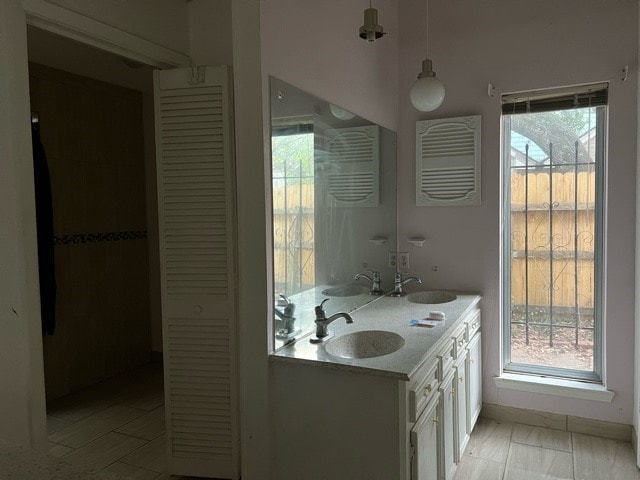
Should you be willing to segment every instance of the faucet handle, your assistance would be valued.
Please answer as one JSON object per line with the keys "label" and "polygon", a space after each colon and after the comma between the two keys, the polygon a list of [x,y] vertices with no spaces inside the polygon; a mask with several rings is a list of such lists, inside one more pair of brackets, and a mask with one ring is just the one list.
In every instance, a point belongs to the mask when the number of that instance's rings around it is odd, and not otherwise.
{"label": "faucet handle", "polygon": [[287,296],[283,294],[281,294],[278,296],[286,302],[286,304],[291,304],[291,302]]}
{"label": "faucet handle", "polygon": [[375,281],[379,281],[380,279],[380,273],[381,272],[368,269],[364,271],[372,274],[374,282]]}
{"label": "faucet handle", "polygon": [[326,298],[318,305],[315,308],[316,319],[324,319],[326,316],[325,312],[323,307],[326,302],[330,300],[329,298]]}

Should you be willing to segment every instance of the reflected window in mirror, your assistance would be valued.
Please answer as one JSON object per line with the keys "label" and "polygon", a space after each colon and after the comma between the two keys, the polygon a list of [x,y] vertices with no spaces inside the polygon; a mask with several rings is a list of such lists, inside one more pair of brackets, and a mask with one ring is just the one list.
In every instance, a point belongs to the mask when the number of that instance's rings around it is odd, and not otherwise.
{"label": "reflected window in mirror", "polygon": [[313,124],[309,121],[300,120],[301,123],[286,125],[281,121],[272,127],[272,168],[274,291],[293,295],[315,287],[314,222],[314,145]]}
{"label": "reflected window in mirror", "polygon": [[[271,76],[271,153],[273,224],[274,345],[276,349],[314,331],[315,307],[328,298],[324,306],[327,315],[339,312],[350,312],[377,298],[380,292],[391,290],[395,269],[389,266],[389,251],[396,251],[396,137],[395,133]],[[359,272],[373,278],[376,271],[382,279],[375,295],[370,295],[375,285],[364,276],[355,277]]]}

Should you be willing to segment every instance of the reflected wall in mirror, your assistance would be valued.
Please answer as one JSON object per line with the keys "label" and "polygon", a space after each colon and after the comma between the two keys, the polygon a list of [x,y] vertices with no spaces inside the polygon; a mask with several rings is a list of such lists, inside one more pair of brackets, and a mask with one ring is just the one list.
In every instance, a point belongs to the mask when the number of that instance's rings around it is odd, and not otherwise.
{"label": "reflected wall in mirror", "polygon": [[[271,76],[271,144],[273,227],[273,245],[275,308],[275,349],[314,330],[315,307],[327,298],[331,299],[324,305],[327,315],[342,311],[349,312],[377,298],[377,294],[392,290],[395,268],[389,267],[389,252],[396,251],[396,138],[395,133]],[[381,280],[378,288],[376,273]]]}

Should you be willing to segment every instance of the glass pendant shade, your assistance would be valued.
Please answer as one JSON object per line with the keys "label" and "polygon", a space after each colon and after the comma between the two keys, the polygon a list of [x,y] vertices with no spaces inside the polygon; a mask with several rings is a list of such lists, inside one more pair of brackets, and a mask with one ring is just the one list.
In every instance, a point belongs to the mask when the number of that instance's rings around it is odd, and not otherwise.
{"label": "glass pendant shade", "polygon": [[423,67],[422,71],[413,85],[410,91],[410,98],[411,102],[416,109],[420,111],[427,112],[435,110],[443,103],[445,95],[445,88],[441,81],[437,79],[432,69],[432,64],[431,60],[427,59],[423,61]]}

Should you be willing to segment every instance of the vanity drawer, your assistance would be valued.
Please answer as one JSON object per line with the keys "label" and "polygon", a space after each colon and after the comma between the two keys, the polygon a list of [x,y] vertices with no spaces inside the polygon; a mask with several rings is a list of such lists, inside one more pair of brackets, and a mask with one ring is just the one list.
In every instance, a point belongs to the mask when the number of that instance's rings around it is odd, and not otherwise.
{"label": "vanity drawer", "polygon": [[[439,361],[434,358],[427,367],[427,373],[416,380],[410,387],[408,398],[408,421],[415,422],[429,402],[438,391],[439,382],[438,377],[438,369]],[[424,370],[421,370],[420,374],[424,374]]]}
{"label": "vanity drawer", "polygon": [[436,353],[436,356],[438,360],[438,380],[442,383],[443,378],[447,375],[451,368],[453,364],[454,360],[454,353],[453,351],[454,347],[453,340],[449,339],[444,344]]}
{"label": "vanity drawer", "polygon": [[466,336],[467,342],[471,340],[477,331],[479,331],[481,327],[481,319],[480,310],[476,310],[478,311],[474,312],[469,320],[465,322],[467,326],[467,332]]}
{"label": "vanity drawer", "polygon": [[466,323],[457,328],[452,337],[454,342],[453,355],[453,359],[456,360],[464,353],[466,345],[468,342],[466,335],[467,333]]}

